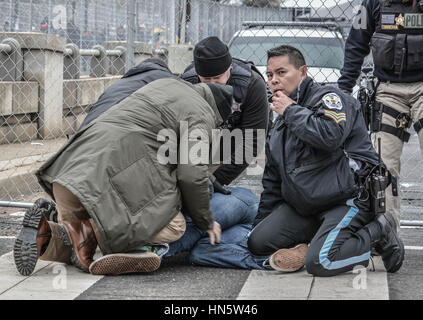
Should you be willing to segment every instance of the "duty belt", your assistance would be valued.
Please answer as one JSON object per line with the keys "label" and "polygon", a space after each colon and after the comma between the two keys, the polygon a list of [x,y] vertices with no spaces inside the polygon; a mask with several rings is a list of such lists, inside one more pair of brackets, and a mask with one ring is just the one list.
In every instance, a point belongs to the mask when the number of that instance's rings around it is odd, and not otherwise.
{"label": "duty belt", "polygon": [[396,128],[392,126],[385,124],[380,124],[380,131],[386,132],[392,134],[396,136],[404,142],[408,142],[410,137],[410,133],[405,130],[411,127],[411,118],[409,114],[399,112],[396,110],[379,102],[375,102],[377,103],[381,109],[381,112],[385,113],[389,115],[395,119]]}

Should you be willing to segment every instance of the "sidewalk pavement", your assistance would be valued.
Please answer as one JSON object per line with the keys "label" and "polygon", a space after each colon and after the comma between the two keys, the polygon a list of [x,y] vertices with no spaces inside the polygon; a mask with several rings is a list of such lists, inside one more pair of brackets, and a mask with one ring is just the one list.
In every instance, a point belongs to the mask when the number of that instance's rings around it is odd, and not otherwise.
{"label": "sidewalk pavement", "polygon": [[29,198],[33,201],[32,197],[35,193],[42,192],[33,173],[68,140],[65,137],[51,140],[36,140],[28,142],[4,145],[0,145],[0,201],[22,201]]}
{"label": "sidewalk pavement", "polygon": [[[241,300],[389,300],[388,279],[380,258],[375,258],[374,271],[372,264],[367,268],[359,268],[344,274],[328,278],[318,278],[309,274],[304,270],[293,273],[284,273],[276,271],[263,271],[255,270],[251,271],[238,294],[232,299]],[[101,279],[114,281],[116,286],[120,288],[119,282],[126,276],[105,277],[88,274],[68,265],[43,261],[38,261],[33,274],[26,277],[22,276],[17,272],[13,259],[13,253],[9,252],[0,257],[0,300],[30,300],[34,299],[49,300],[69,300],[76,299],[90,288],[95,286]],[[151,285],[155,287],[167,280],[157,274],[153,282],[144,275],[138,275],[135,279],[144,288],[135,296],[126,296],[124,290],[120,291],[120,299],[147,299],[151,298],[164,300],[173,299],[172,291],[161,291],[158,296],[150,297],[148,293]],[[200,291],[204,285],[201,279],[192,279],[190,286]],[[191,273],[189,268],[194,268],[199,272],[207,272],[209,268],[186,266],[184,271]],[[216,276],[226,278],[225,272],[232,272],[228,269],[223,269]],[[207,295],[195,298],[187,295],[187,300],[196,299],[208,299]],[[108,294],[97,289],[93,297],[99,294]],[[184,294],[193,294],[184,290]],[[95,258],[101,255],[98,251]],[[210,296],[214,295],[210,291]]]}

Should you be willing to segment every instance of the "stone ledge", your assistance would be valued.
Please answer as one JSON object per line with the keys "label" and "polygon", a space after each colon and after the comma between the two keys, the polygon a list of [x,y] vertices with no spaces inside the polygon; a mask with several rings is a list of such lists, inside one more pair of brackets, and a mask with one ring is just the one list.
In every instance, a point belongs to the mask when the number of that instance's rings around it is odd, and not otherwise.
{"label": "stone ledge", "polygon": [[93,104],[97,101],[100,95],[113,83],[121,78],[121,76],[107,76],[109,77],[97,78],[85,78],[65,80],[63,82],[63,109],[69,109],[80,106],[84,106],[88,105]]}
{"label": "stone ledge", "polygon": [[59,37],[55,35],[51,34],[38,33],[28,32],[2,32],[0,35],[0,42],[7,38],[12,38],[16,39],[19,43],[22,49],[31,50],[49,50],[62,53],[66,42],[65,38]]}
{"label": "stone ledge", "polygon": [[[135,42],[134,45],[134,53],[137,54],[146,54],[151,56],[152,54],[152,46],[149,44],[141,42]],[[117,47],[120,46],[126,48],[127,46],[127,42],[125,41],[109,41],[104,43],[104,46],[106,50],[113,50]]]}

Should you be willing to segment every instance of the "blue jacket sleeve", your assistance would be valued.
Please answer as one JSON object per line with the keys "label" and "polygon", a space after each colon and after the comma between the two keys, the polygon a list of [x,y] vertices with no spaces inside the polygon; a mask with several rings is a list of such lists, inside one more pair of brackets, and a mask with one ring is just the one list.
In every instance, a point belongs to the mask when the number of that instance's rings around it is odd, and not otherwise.
{"label": "blue jacket sleeve", "polygon": [[352,129],[352,125],[354,121],[355,117],[354,107],[348,104],[352,102],[344,102],[341,97],[335,93],[328,93],[321,98],[318,103],[312,110],[298,105],[291,105],[285,110],[284,117],[288,130],[305,143],[317,149],[330,150],[336,150],[342,146]]}
{"label": "blue jacket sleeve", "polygon": [[263,175],[262,181],[263,187],[263,191],[260,197],[260,202],[257,215],[254,221],[253,226],[254,227],[259,223],[273,211],[279,204],[283,202],[281,191],[281,180],[278,168],[276,163],[272,158],[268,142],[266,145],[266,162],[265,169]]}
{"label": "blue jacket sleeve", "polygon": [[[365,57],[370,53],[370,41],[375,30],[376,26],[376,21],[378,21],[380,13],[379,0],[364,0],[362,5],[355,18],[345,45],[345,55],[343,68],[340,70],[341,75],[337,82],[340,89],[346,92],[351,93],[356,83],[357,79],[360,74],[362,65]],[[366,17],[366,22],[360,21]]]}

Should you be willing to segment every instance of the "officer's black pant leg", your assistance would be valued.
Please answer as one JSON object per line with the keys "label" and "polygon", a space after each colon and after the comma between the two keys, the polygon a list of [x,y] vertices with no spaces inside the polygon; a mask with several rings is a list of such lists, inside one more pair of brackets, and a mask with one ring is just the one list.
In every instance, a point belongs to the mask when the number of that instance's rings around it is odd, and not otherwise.
{"label": "officer's black pant leg", "polygon": [[306,258],[306,268],[309,273],[318,276],[333,276],[351,270],[357,265],[368,266],[371,252],[371,241],[369,231],[364,226],[374,219],[374,215],[366,210],[360,209],[350,200],[344,205],[340,205],[321,213],[322,224],[310,244]]}
{"label": "officer's black pant leg", "polygon": [[248,249],[255,255],[269,255],[282,248],[290,248],[302,243],[309,243],[317,231],[319,226],[319,222],[317,217],[305,217],[298,214],[292,207],[285,203],[278,207],[252,230],[248,240]]}

